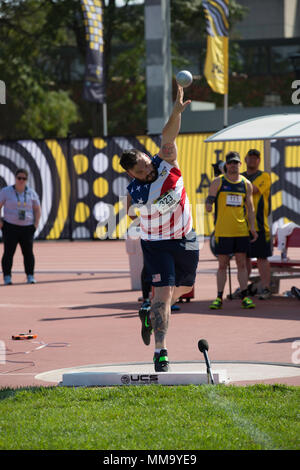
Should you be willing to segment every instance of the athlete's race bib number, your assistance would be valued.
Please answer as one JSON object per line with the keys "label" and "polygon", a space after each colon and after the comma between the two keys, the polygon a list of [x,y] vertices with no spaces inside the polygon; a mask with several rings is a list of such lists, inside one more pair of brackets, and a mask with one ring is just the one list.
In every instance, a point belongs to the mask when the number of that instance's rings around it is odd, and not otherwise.
{"label": "athlete's race bib number", "polygon": [[180,195],[178,194],[173,190],[170,190],[164,194],[154,201],[154,204],[159,212],[162,214],[169,212],[175,208],[180,200]]}
{"label": "athlete's race bib number", "polygon": [[242,206],[242,197],[241,195],[231,194],[227,194],[226,199],[226,205],[229,206],[233,206],[238,207]]}

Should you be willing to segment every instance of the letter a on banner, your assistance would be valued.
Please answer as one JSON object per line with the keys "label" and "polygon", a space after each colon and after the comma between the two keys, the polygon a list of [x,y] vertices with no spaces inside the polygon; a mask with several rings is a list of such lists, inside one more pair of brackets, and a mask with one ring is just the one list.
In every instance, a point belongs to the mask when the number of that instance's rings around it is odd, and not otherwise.
{"label": "letter a on banner", "polygon": [[102,0],[81,0],[84,17],[84,22],[85,26],[87,47],[85,79],[84,85],[83,96],[87,101],[91,101],[101,103],[105,103],[105,88],[103,68],[103,50],[104,46],[103,37],[103,27],[102,16],[103,12],[102,5]]}
{"label": "letter a on banner", "polygon": [[205,63],[204,73],[208,83],[212,90],[216,92],[224,95],[228,93],[228,40],[229,22],[228,24],[229,12],[228,6],[229,4],[229,0],[209,0],[203,1],[203,5],[206,18],[207,44],[206,60]]}

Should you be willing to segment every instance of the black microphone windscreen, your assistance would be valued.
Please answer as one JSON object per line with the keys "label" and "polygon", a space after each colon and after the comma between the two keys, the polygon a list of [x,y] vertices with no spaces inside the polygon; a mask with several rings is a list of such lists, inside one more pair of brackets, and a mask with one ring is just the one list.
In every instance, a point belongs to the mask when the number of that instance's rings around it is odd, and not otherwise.
{"label": "black microphone windscreen", "polygon": [[200,351],[201,352],[203,353],[204,351],[208,351],[209,348],[208,343],[205,339],[200,339],[198,342],[198,347]]}

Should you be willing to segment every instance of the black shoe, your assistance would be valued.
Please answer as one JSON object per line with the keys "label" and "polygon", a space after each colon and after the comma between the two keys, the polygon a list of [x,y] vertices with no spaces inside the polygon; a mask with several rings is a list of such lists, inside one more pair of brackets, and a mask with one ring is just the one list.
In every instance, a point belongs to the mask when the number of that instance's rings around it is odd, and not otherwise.
{"label": "black shoe", "polygon": [[248,296],[253,296],[257,294],[257,287],[256,283],[253,282],[248,285],[247,290]]}
{"label": "black shoe", "polygon": [[241,291],[240,288],[237,288],[231,295],[231,297],[229,293],[227,296],[227,299],[241,299],[242,297]]}
{"label": "black shoe", "polygon": [[154,364],[155,372],[167,372],[169,371],[169,367],[168,354],[166,349],[163,349],[159,352],[161,353],[155,353],[153,358]]}
{"label": "black shoe", "polygon": [[150,301],[144,301],[139,311],[139,316],[142,323],[141,335],[144,343],[145,345],[149,345],[150,343],[152,331],[152,327],[150,317],[150,310],[151,306]]}
{"label": "black shoe", "polygon": [[272,295],[272,294],[269,288],[264,288],[264,289],[260,295],[259,294],[259,299],[264,300],[270,299]]}
{"label": "black shoe", "polygon": [[299,301],[300,299],[300,289],[296,288],[298,287],[293,286],[291,289],[291,292],[295,298],[296,297]]}

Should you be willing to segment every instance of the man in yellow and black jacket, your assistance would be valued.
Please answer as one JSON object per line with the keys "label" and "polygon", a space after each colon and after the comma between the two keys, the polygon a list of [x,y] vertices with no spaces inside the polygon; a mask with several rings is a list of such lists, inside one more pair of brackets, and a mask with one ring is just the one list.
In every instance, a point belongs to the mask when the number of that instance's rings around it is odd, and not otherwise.
{"label": "man in yellow and black jacket", "polygon": [[[237,152],[229,152],[226,156],[225,173],[213,180],[210,186],[208,196],[206,200],[206,211],[211,212],[214,203],[215,205],[215,252],[218,258],[217,285],[217,297],[210,306],[211,309],[222,309],[223,293],[227,277],[227,268],[231,255],[235,255],[242,300],[242,308],[252,308],[256,306],[248,296],[247,284],[248,286],[247,254],[249,250],[250,243],[253,242],[257,239],[257,233],[255,229],[255,215],[252,194],[252,185],[245,177],[240,174],[241,159]],[[250,232],[253,239],[250,242]]]}
{"label": "man in yellow and black jacket", "polygon": [[249,251],[247,254],[247,265],[249,275],[251,271],[251,258],[257,258],[257,265],[261,280],[262,288],[262,292],[259,297],[261,299],[267,299],[271,297],[270,284],[271,275],[269,262],[267,258],[272,255],[272,242],[268,219],[271,208],[271,178],[270,174],[259,170],[260,160],[260,152],[255,149],[250,149],[245,158],[247,169],[242,175],[246,177],[252,184],[253,188],[253,200],[255,212],[255,229],[258,233],[258,237],[256,241],[250,245]]}

